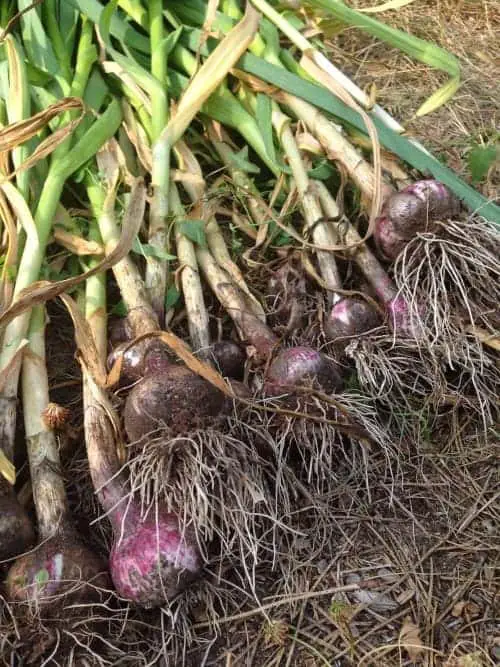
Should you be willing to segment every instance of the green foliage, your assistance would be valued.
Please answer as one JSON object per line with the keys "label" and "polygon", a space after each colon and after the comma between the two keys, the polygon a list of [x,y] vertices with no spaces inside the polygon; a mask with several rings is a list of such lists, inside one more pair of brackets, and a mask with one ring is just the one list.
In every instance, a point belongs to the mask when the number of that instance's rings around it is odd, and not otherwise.
{"label": "green foliage", "polygon": [[278,226],[274,220],[269,221],[269,231],[270,237],[274,246],[280,247],[290,245],[293,241],[292,237],[285,231]]}
{"label": "green foliage", "polygon": [[121,300],[111,308],[111,314],[119,317],[123,317],[127,316],[128,312],[125,304],[123,300]]}
{"label": "green foliage", "polygon": [[168,289],[166,294],[165,301],[165,310],[167,311],[172,308],[176,306],[179,301],[181,296],[180,292],[175,285],[171,285]]}
{"label": "green foliage", "polygon": [[255,174],[260,174],[260,168],[249,160],[249,152],[248,146],[244,146],[238,153],[234,153],[231,159],[235,167],[236,168],[246,173]]}
{"label": "green foliage", "polygon": [[[490,202],[476,190],[465,183],[450,169],[441,164],[435,157],[417,147],[407,138],[398,134],[374,117],[372,119],[377,129],[381,144],[414,168],[424,174],[429,174],[446,185],[473,210],[479,210],[481,215],[495,223],[500,224],[500,207]],[[305,80],[247,52],[241,59],[238,65],[241,69],[285,90],[307,101],[316,107],[339,118],[362,131],[366,131],[364,123],[360,116],[337,98],[329,90]]]}
{"label": "green foliage", "polygon": [[481,183],[486,177],[493,164],[500,161],[500,144],[495,145],[475,145],[468,154],[468,165],[472,180],[476,184]]}
{"label": "green foliage", "polygon": [[316,162],[313,166],[313,168],[308,171],[309,178],[324,181],[328,180],[331,177],[336,174],[336,171],[332,164],[326,159],[323,159]]}
{"label": "green foliage", "polygon": [[189,219],[185,220],[182,220],[177,223],[179,232],[195,243],[203,247],[207,246],[205,230],[205,222],[202,220]]}
{"label": "green foliage", "polygon": [[245,247],[243,242],[242,237],[237,227],[232,224],[230,225],[231,235],[231,246],[232,254],[237,257],[243,253]]}
{"label": "green foliage", "polygon": [[176,259],[176,256],[168,253],[166,251],[147,243],[142,243],[139,238],[136,237],[132,246],[132,252],[145,257],[153,257],[158,259],[167,261]]}
{"label": "green foliage", "polygon": [[50,578],[50,575],[47,569],[44,568],[40,570],[35,574],[35,581],[38,585],[38,586],[42,587],[46,584],[47,584]]}
{"label": "green foliage", "polygon": [[261,93],[257,94],[256,117],[257,122],[264,141],[267,153],[273,162],[277,162],[276,154],[273,137],[272,120],[272,102],[269,96]]}

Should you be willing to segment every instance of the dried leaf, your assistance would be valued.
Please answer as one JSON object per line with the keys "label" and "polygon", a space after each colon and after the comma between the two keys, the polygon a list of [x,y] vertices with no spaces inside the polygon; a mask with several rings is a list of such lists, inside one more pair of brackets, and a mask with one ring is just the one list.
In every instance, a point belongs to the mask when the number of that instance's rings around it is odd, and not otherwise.
{"label": "dried leaf", "polygon": [[414,2],[414,0],[389,0],[382,4],[367,8],[359,8],[358,11],[365,13],[375,13],[387,11],[401,8]]}
{"label": "dried leaf", "polygon": [[29,118],[9,125],[0,130],[0,152],[9,151],[32,138],[54,118],[59,115],[66,112],[78,110],[81,113],[80,120],[84,112],[84,105],[81,99],[74,97],[67,97],[53,104]]}
{"label": "dried leaf", "polygon": [[170,173],[172,181],[195,186],[204,186],[204,180],[195,174],[182,170],[172,169]]}
{"label": "dried leaf", "polygon": [[481,612],[480,606],[471,601],[462,600],[455,604],[451,612],[454,617],[458,618],[463,616],[465,619],[475,618],[479,616]]}
{"label": "dried leaf", "polygon": [[[190,370],[199,375],[213,385],[223,393],[229,397],[234,398],[234,394],[231,388],[217,371],[210,366],[193,355],[186,343],[181,339],[171,332],[152,332],[136,338],[136,340],[130,342],[129,347],[133,346],[142,340],[153,337],[157,337],[169,347],[186,365]],[[112,386],[118,382],[120,376],[123,354],[127,348],[119,355],[108,376],[107,383],[108,387]]]}
{"label": "dried leaf", "polygon": [[128,87],[142,104],[150,116],[152,112],[152,104],[150,98],[147,94],[136,82],[132,75],[130,74],[122,67],[117,63],[113,61],[103,61],[101,64],[104,71],[109,74],[112,74],[122,81],[125,86]]}
{"label": "dried leaf", "polygon": [[45,0],[35,0],[27,6],[22,10],[12,16],[5,27],[0,34],[0,44],[4,41],[6,37],[21,18],[26,12],[34,10],[32,9],[41,3]]}
{"label": "dried leaf", "polygon": [[302,131],[296,133],[296,139],[298,147],[301,151],[305,151],[311,154],[319,156],[324,156],[324,151],[322,146],[318,140],[310,133],[304,130],[300,130]]}
{"label": "dried leaf", "polygon": [[[110,388],[118,384],[121,375],[121,371],[123,363],[123,358],[125,350],[123,350],[121,354],[118,354],[116,360],[113,364],[108,374],[106,382],[106,388]],[[129,346],[135,345],[135,339]]]}
{"label": "dried leaf", "polygon": [[108,193],[113,195],[108,204],[114,208],[115,194],[118,185],[120,173],[120,155],[118,151],[118,143],[114,140],[110,140],[99,150],[96,156],[97,163],[103,182],[105,182]]}
{"label": "dried leaf", "polygon": [[16,480],[16,471],[14,466],[0,447],[0,474],[12,485],[14,485]]}
{"label": "dried leaf", "polygon": [[195,373],[199,375],[219,389],[221,392],[230,397],[235,397],[231,388],[218,372],[214,370],[211,366],[201,361],[193,355],[186,343],[171,332],[161,332],[158,337],[173,351],[177,354],[182,361]]}
{"label": "dried leaf", "polygon": [[41,281],[34,283],[29,287],[19,293],[17,300],[0,316],[0,327],[4,327],[18,315],[36,305],[54,298],[75,287],[90,277],[108,269],[125,257],[130,250],[141,225],[145,198],[145,185],[138,181],[131,194],[128,208],[122,222],[122,233],[119,241],[110,253],[97,265],[81,275],[57,282]]}
{"label": "dried leaf", "polygon": [[9,154],[6,152],[0,152],[0,174],[2,177],[7,175],[9,171]]}
{"label": "dried leaf", "polygon": [[195,357],[185,342],[181,339],[171,332],[153,332],[155,333],[145,335],[138,338],[135,342],[153,336],[157,337],[169,347],[187,366],[191,370],[202,377],[217,388],[228,397],[234,398],[234,394],[229,384],[224,380],[222,376],[209,365]]}
{"label": "dried leaf", "polygon": [[75,340],[79,355],[80,354],[85,366],[91,374],[97,384],[102,387],[106,386],[107,374],[104,364],[100,358],[98,352],[90,327],[83,314],[74,300],[68,294],[61,294],[60,297],[67,309],[72,319],[75,331]]}
{"label": "dried leaf", "polygon": [[80,237],[59,227],[54,229],[54,238],[56,242],[71,252],[79,256],[94,255],[98,256],[103,255],[104,251],[102,245],[94,241],[88,241]]}
{"label": "dried leaf", "polygon": [[28,170],[40,161],[52,153],[60,144],[64,142],[77,126],[83,118],[83,112],[79,117],[71,121],[51,134],[39,144],[30,156],[16,169],[8,175],[8,179],[12,178],[22,171]]}
{"label": "dried leaf", "polygon": [[415,663],[423,653],[423,644],[420,638],[419,631],[419,627],[413,623],[409,616],[405,618],[405,619],[399,635],[399,644],[404,647],[411,661]]}
{"label": "dried leaf", "polygon": [[148,139],[143,127],[137,123],[136,119],[131,107],[126,101],[122,101],[122,108],[124,119],[124,125],[125,131],[130,141],[136,149],[137,155],[141,164],[148,173],[151,173],[152,167],[152,154]]}
{"label": "dried leaf", "polygon": [[159,150],[166,144],[171,147],[181,138],[184,132],[210,95],[216,90],[253,40],[259,28],[260,14],[251,4],[247,2],[245,13],[241,21],[229,32],[205,61],[181,96],[175,113],[160,136],[156,144]]}

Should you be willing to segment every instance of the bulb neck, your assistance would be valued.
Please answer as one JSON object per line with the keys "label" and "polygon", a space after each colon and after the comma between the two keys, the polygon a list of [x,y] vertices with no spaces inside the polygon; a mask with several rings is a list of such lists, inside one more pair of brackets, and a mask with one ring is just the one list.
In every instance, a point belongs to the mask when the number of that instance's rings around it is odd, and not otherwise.
{"label": "bulb neck", "polygon": [[114,527],[122,524],[125,514],[131,519],[131,509],[127,510],[128,487],[124,476],[120,471],[120,464],[117,452],[115,431],[103,405],[96,398],[96,393],[101,391],[87,376],[84,383],[84,391],[85,413],[84,418],[87,453],[92,481],[100,503]]}

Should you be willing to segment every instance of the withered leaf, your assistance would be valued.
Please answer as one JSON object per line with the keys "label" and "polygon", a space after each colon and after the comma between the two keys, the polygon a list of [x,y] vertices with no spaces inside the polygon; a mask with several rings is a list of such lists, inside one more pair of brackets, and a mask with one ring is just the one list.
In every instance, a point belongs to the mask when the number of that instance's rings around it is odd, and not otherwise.
{"label": "withered leaf", "polygon": [[122,223],[122,232],[119,242],[109,254],[97,265],[81,275],[57,282],[41,281],[34,283],[29,287],[19,293],[17,300],[0,316],[0,327],[6,326],[12,320],[23,312],[35,305],[43,303],[60,295],[91,277],[108,269],[127,255],[139,230],[142,220],[141,210],[145,194],[145,187],[143,183],[138,181],[131,194],[129,205]]}
{"label": "withered leaf", "polygon": [[451,612],[454,617],[458,618],[462,616],[466,618],[474,618],[479,616],[481,609],[476,603],[471,601],[462,600],[455,604]]}
{"label": "withered leaf", "polygon": [[405,618],[399,637],[399,642],[405,649],[411,661],[415,662],[420,658],[423,653],[423,644],[419,632],[419,627],[413,623],[409,616]]}

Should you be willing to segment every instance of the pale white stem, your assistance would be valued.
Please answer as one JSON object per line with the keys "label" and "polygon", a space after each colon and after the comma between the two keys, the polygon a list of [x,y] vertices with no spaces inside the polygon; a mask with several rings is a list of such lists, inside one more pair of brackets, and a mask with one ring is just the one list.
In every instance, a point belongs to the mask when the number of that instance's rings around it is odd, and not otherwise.
{"label": "pale white stem", "polygon": [[196,252],[199,266],[212,290],[235,324],[241,338],[248,341],[255,349],[256,358],[263,362],[269,357],[278,342],[277,338],[273,333],[252,311],[248,306],[247,300],[243,294],[213,258],[208,250],[198,246]]}
{"label": "pale white stem", "polygon": [[323,147],[328,158],[337,162],[344,167],[354,182],[358,187],[367,203],[372,202],[375,194],[375,174],[373,168],[347,139],[339,129],[312,105],[287,93],[280,93],[279,98],[293,113],[298,119],[302,121]]}
{"label": "pale white stem", "polygon": [[249,301],[249,305],[257,317],[265,322],[265,313],[261,305],[250,291],[240,270],[231,258],[229,253],[220,227],[208,201],[205,196],[205,183],[200,165],[196,157],[185,143],[181,141],[176,146],[179,156],[188,172],[196,177],[194,180],[188,179],[183,180],[183,186],[192,202],[199,207],[201,217],[206,223],[205,230],[208,246],[213,257],[232,279],[237,286],[245,293]]}
{"label": "pale white stem", "polygon": [[[305,230],[311,232],[313,241],[320,246],[330,246],[335,245],[336,239],[330,226],[320,221],[323,216],[323,212],[317,195],[310,183],[306,168],[303,162],[301,155],[290,126],[290,119],[276,107],[272,114],[272,121],[281,144],[284,150],[291,169],[305,219]],[[332,293],[331,297],[334,302],[340,298],[335,292],[341,288],[341,282],[334,254],[330,251],[318,250],[317,257],[322,277],[326,286]]]}
{"label": "pale white stem", "polygon": [[188,324],[192,348],[196,352],[207,350],[210,345],[209,328],[209,319],[204,300],[202,285],[198,269],[195,247],[192,241],[182,233],[182,227],[179,222],[186,217],[184,209],[176,185],[171,182],[170,187],[170,201],[171,211],[176,217],[175,236],[176,240],[177,256],[180,266],[180,278],[187,314]]}
{"label": "pale white stem", "polygon": [[[128,255],[112,267],[114,275],[127,309],[129,319],[135,336],[139,336],[159,329],[158,320],[149,300],[144,282],[136,266]],[[87,188],[88,193],[94,210],[106,255],[110,254],[119,242],[120,232],[115,217],[115,199],[113,187],[106,192],[103,187],[94,185]]]}
{"label": "pale white stem", "polygon": [[[26,310],[10,322],[5,329],[0,357],[0,371],[2,372],[3,380],[0,396],[0,441],[7,457],[12,460],[15,437],[18,387],[22,363],[22,348],[26,343],[26,337],[29,327],[31,311]],[[18,269],[18,274],[13,294],[14,301],[24,288],[28,287],[29,283],[28,266],[35,265],[40,253],[40,244],[38,232],[30,210],[23,196],[12,183],[6,182],[2,184],[2,190],[27,235],[22,257]]]}
{"label": "pale white stem", "polygon": [[54,432],[44,422],[43,415],[49,403],[49,388],[46,364],[44,307],[38,306],[33,309],[32,324],[29,336],[29,346],[24,356],[22,375],[23,409],[26,439],[34,498],[40,535],[44,540],[60,530],[68,512],[67,499],[62,476],[60,470],[60,460],[58,446]]}
{"label": "pale white stem", "polygon": [[[374,288],[379,296],[386,306],[397,296],[397,289],[379,261],[371,251],[366,243],[362,243],[362,239],[353,225],[343,218],[342,223],[331,222],[340,242],[344,241],[346,245],[353,248],[348,252]],[[329,192],[324,183],[317,181],[315,185],[325,216],[334,219],[339,217],[339,209],[335,200]]]}

